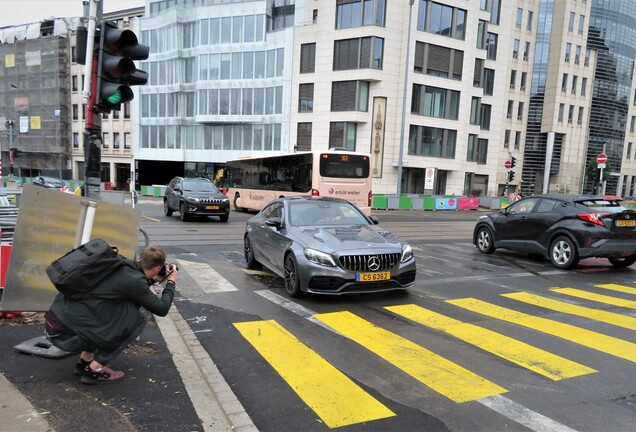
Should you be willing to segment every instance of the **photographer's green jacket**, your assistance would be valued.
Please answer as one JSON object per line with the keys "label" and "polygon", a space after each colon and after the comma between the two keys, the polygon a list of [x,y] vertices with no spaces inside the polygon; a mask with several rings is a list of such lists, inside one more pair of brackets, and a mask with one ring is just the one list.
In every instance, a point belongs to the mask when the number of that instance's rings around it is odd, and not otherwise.
{"label": "photographer's green jacket", "polygon": [[142,306],[155,315],[166,316],[171,306],[174,295],[175,286],[174,282],[168,282],[159,298],[149,287],[154,282],[147,279],[140,266],[137,262],[126,259],[126,263],[119,268],[97,285],[87,298],[74,300],[69,299],[58,293],[53,302],[51,309],[61,322],[84,339],[88,340],[103,349],[114,349],[133,329],[138,320],[139,308]]}

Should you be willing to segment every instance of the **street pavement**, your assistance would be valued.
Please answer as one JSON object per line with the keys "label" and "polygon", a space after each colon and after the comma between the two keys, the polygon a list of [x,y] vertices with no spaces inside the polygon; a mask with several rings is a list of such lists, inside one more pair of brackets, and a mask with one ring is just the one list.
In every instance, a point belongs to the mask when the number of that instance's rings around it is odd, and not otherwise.
{"label": "street pavement", "polygon": [[120,382],[92,386],[83,384],[73,373],[76,356],[54,359],[17,352],[14,346],[43,335],[42,313],[30,317],[0,318],[0,431],[74,431],[78,430],[141,431],[235,431],[244,432],[257,430],[242,406],[178,311],[174,304],[168,316],[152,319],[138,342],[126,349],[111,365],[115,370],[123,370],[126,375]]}

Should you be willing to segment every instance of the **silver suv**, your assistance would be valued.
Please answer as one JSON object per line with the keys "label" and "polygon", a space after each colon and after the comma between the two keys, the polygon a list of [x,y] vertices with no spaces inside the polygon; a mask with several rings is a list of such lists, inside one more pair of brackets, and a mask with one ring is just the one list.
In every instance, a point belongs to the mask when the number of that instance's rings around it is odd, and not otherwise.
{"label": "silver suv", "polygon": [[164,212],[166,216],[172,216],[174,211],[179,212],[181,221],[187,220],[192,216],[218,216],[221,222],[227,222],[229,218],[230,208],[229,199],[209,180],[205,178],[190,178],[176,177],[171,180],[165,191],[164,200]]}

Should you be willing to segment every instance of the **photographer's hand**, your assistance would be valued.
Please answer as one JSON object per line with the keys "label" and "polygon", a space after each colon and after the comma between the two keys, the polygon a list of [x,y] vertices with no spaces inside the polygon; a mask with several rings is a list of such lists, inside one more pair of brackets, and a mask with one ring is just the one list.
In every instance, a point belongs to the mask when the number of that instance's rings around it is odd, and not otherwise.
{"label": "photographer's hand", "polygon": [[178,275],[178,269],[177,265],[173,264],[171,264],[169,270],[168,268],[169,273],[166,280],[169,282],[172,282],[176,284],[176,282]]}

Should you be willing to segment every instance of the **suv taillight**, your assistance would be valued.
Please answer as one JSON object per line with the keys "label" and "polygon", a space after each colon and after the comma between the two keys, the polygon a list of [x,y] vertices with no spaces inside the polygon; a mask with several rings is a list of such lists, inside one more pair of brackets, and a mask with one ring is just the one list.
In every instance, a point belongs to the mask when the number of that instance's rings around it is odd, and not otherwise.
{"label": "suv taillight", "polygon": [[371,191],[369,191],[368,196],[368,202],[367,206],[370,207],[372,206],[372,196],[373,196]]}
{"label": "suv taillight", "polygon": [[583,214],[578,214],[577,217],[582,220],[588,222],[599,225],[605,227],[607,226],[604,223],[601,219],[603,217],[609,215],[609,213],[585,213]]}
{"label": "suv taillight", "polygon": [[311,196],[318,196],[320,195],[318,190],[316,189],[312,189],[311,192]]}

